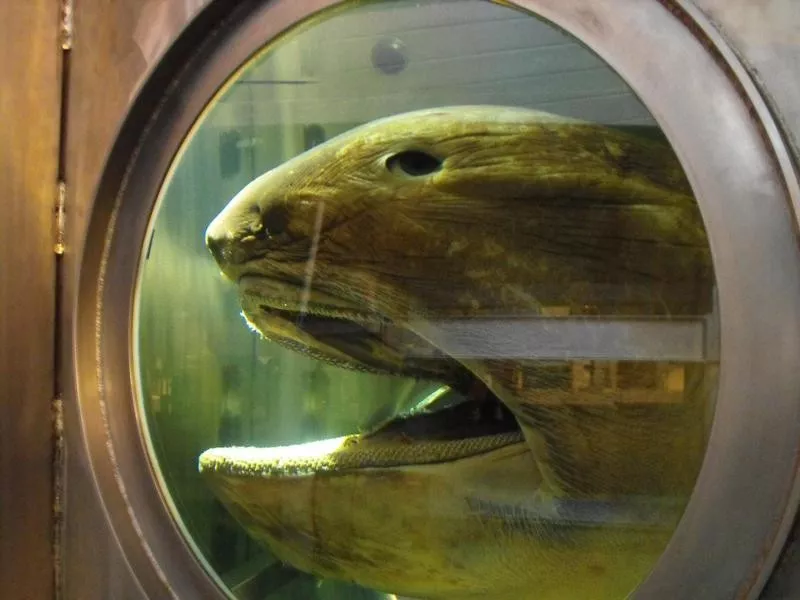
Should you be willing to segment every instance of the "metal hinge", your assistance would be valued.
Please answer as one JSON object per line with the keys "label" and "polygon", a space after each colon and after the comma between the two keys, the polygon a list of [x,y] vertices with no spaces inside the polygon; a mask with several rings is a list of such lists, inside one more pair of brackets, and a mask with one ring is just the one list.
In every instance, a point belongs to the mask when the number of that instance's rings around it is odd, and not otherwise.
{"label": "metal hinge", "polygon": [[65,251],[66,207],[67,186],[65,182],[61,181],[58,184],[55,212],[55,238],[54,251],[56,255],[63,255]]}
{"label": "metal hinge", "polygon": [[62,576],[63,572],[63,551],[62,546],[64,530],[65,488],[65,450],[63,398],[57,394],[52,403],[53,467],[54,478],[53,483],[52,509],[53,513],[53,572],[55,592],[53,596],[54,600],[60,600],[63,596]]}
{"label": "metal hinge", "polygon": [[74,7],[73,0],[61,0],[61,7],[60,40],[62,50],[69,50],[72,48],[73,40],[73,9]]}
{"label": "metal hinge", "polygon": [[64,158],[63,154],[64,150],[65,121],[66,115],[62,113],[66,110],[65,96],[67,88],[66,78],[68,71],[68,59],[73,43],[73,22],[74,0],[61,0],[60,5],[61,12],[59,38],[62,54],[62,74],[61,123],[59,157],[59,177],[55,210],[55,236],[54,253],[59,256],[65,253],[65,226],[67,189],[63,174]]}

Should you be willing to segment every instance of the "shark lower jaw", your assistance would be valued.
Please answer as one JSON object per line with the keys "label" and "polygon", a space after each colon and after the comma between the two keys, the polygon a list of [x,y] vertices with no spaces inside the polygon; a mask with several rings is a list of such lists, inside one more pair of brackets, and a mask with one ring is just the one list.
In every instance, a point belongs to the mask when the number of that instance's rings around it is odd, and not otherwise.
{"label": "shark lower jaw", "polygon": [[411,413],[386,422],[375,431],[280,447],[226,447],[209,449],[202,454],[199,461],[200,471],[240,477],[290,477],[349,471],[360,469],[390,468],[444,463],[488,453],[513,444],[524,444],[524,437],[513,414],[493,396],[488,394],[480,399],[437,398],[415,409]]}
{"label": "shark lower jaw", "polygon": [[344,436],[299,445],[267,448],[257,447],[224,447],[207,450],[200,456],[200,471],[205,474],[220,474],[233,477],[296,477],[351,472],[355,470],[397,468],[445,463],[488,453],[515,444],[525,444],[521,433],[514,432],[459,440],[406,442],[400,440],[382,444],[369,444],[365,447],[355,448],[359,443],[356,436]]}
{"label": "shark lower jaw", "polygon": [[[413,445],[386,446],[369,454],[346,453],[348,436],[283,449],[229,448],[208,450],[201,459],[201,469],[210,488],[246,531],[265,546],[283,563],[316,576],[347,581],[378,590],[420,598],[466,598],[464,590],[477,590],[474,599],[488,597],[485,582],[489,576],[480,557],[499,539],[509,539],[495,522],[498,517],[480,514],[481,506],[469,500],[476,491],[511,488],[510,495],[528,497],[536,492],[539,480],[527,445],[499,435],[484,438],[479,447],[466,452],[454,441],[421,441]],[[523,535],[511,532],[512,555]],[[439,462],[419,463],[423,454]]]}

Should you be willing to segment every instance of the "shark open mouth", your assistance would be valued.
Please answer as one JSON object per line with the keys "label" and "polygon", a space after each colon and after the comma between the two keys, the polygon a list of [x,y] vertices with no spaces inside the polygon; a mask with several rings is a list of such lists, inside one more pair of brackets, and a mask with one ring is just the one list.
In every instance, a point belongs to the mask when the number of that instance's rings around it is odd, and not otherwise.
{"label": "shark open mouth", "polygon": [[384,468],[445,463],[483,454],[514,444],[525,444],[524,439],[514,417],[502,404],[474,400],[436,411],[427,411],[391,420],[375,432],[364,434],[356,434],[301,444],[278,447],[226,447],[207,450],[200,457],[200,471],[206,473],[222,472],[227,475],[251,477],[312,475],[327,472],[343,472],[357,469]]}
{"label": "shark open mouth", "polygon": [[200,461],[201,471],[223,471],[228,474],[250,475],[300,475],[324,471],[429,464],[455,460],[488,452],[515,443],[524,443],[523,434],[513,413],[473,375],[466,376],[459,366],[444,355],[428,352],[426,343],[407,330],[373,314],[357,311],[343,302],[339,305],[306,303],[301,307],[284,293],[280,299],[263,296],[263,283],[248,276],[245,287],[240,284],[243,313],[250,325],[268,339],[311,358],[346,369],[443,381],[442,387],[406,411],[359,433],[310,443],[270,448],[246,447],[215,448],[204,452]]}
{"label": "shark open mouth", "polygon": [[446,387],[423,399],[409,411],[382,423],[374,430],[308,443],[277,447],[224,447],[207,450],[200,457],[200,472],[223,472],[228,475],[249,476],[299,476],[327,472],[443,463],[487,453],[512,444],[525,444],[523,434],[514,416],[508,408],[480,384],[475,384],[479,389],[476,397],[466,397]]}

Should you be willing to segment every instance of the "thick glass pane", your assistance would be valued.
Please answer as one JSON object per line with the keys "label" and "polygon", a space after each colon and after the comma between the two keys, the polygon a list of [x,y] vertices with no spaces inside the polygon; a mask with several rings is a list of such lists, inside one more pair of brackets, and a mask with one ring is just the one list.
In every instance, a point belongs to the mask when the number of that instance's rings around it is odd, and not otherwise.
{"label": "thick glass pane", "polygon": [[137,316],[139,387],[145,431],[163,487],[186,534],[210,569],[237,598],[377,598],[392,594],[415,598],[622,599],[647,575],[670,538],[696,480],[713,411],[717,354],[712,264],[700,213],[681,167],[653,118],[619,76],[582,44],[528,13],[485,1],[347,2],[273,41],[216,98],[181,151],[162,192],[142,257]]}

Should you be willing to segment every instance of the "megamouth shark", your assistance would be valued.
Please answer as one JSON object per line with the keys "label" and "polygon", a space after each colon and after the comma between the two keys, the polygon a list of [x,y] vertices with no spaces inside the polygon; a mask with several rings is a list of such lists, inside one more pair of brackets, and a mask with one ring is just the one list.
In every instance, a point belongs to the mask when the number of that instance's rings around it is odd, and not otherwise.
{"label": "megamouth shark", "polygon": [[[448,391],[438,400],[368,430],[332,440],[279,448],[214,448],[200,456],[200,469],[214,491],[252,535],[267,544],[280,559],[313,575],[349,581],[387,592],[429,599],[596,599],[625,597],[645,577],[665,547],[693,487],[703,455],[708,392],[702,372],[687,378],[682,402],[583,403],[570,386],[570,373],[552,362],[489,353],[482,358],[480,345],[497,326],[542,317],[550,306],[568,307],[572,312],[673,318],[710,312],[713,277],[709,248],[699,211],[678,160],[666,143],[614,128],[526,109],[491,106],[457,106],[412,112],[370,122],[323,143],[255,179],[232,200],[207,228],[206,241],[224,276],[237,286],[245,320],[266,338],[326,363],[360,371],[440,381]],[[475,352],[455,352],[441,331],[451,324],[475,324]],[[376,407],[393,399],[373,398]]]}

